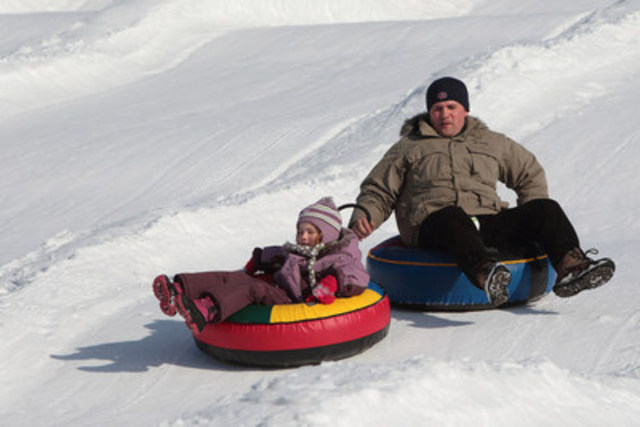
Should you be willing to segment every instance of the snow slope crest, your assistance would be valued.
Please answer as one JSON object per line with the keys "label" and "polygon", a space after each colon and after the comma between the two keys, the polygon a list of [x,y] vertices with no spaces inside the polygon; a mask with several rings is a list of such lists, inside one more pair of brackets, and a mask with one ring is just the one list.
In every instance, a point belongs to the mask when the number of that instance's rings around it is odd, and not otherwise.
{"label": "snow slope crest", "polygon": [[[613,92],[621,82],[625,82],[631,76],[640,73],[640,17],[637,1],[621,2],[579,18],[575,23],[559,34],[536,43],[518,44],[505,47],[464,66],[464,75],[471,91],[477,94],[474,99],[474,109],[483,115],[494,118],[491,124],[517,137],[533,133],[555,120],[572,113]],[[548,104],[548,110],[542,114],[534,114],[532,110],[539,104]],[[509,99],[509,109],[505,108],[494,99]],[[522,124],[522,116],[536,119]]]}

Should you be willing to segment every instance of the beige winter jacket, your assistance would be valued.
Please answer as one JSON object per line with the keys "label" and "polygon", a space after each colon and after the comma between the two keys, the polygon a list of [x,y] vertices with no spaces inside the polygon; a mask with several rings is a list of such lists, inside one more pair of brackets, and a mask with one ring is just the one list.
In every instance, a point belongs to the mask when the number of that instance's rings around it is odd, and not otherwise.
{"label": "beige winter jacket", "polygon": [[[479,119],[468,116],[465,128],[461,134],[452,138],[439,136],[428,123],[428,114],[421,114],[405,122],[401,131],[402,138],[391,147],[362,183],[357,202],[369,210],[376,227],[382,224],[394,210],[399,231],[404,243],[411,246],[417,246],[420,226],[427,216],[441,208],[453,205],[462,207],[468,215],[494,214],[509,206],[500,199],[496,190],[497,180],[502,182],[517,193],[519,205],[534,199],[548,197],[547,186],[544,170],[533,154],[517,143],[504,135],[492,131]],[[350,221],[351,224],[364,214],[356,209]]]}

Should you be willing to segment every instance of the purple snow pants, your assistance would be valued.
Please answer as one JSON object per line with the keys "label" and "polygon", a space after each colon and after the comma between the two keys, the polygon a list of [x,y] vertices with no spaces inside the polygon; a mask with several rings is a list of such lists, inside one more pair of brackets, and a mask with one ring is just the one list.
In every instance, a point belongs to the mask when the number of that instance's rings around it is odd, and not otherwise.
{"label": "purple snow pants", "polygon": [[248,275],[241,271],[224,272],[214,271],[215,272],[185,273],[176,275],[174,281],[182,284],[186,296],[192,299],[208,296],[213,299],[220,312],[220,321],[224,320],[248,305],[255,304],[265,305],[286,304],[294,303],[283,290],[263,280]]}

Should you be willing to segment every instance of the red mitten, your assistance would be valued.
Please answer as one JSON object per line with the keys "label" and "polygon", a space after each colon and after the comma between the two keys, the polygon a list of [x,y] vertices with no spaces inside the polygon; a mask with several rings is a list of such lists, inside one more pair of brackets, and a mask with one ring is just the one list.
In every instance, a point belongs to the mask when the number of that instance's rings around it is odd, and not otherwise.
{"label": "red mitten", "polygon": [[332,304],[335,300],[335,292],[337,291],[338,285],[337,281],[335,277],[330,275],[327,275],[319,281],[312,291],[312,295],[322,304]]}
{"label": "red mitten", "polygon": [[244,270],[247,274],[252,275],[257,271],[253,258],[250,258],[248,262],[246,264],[244,268]]}

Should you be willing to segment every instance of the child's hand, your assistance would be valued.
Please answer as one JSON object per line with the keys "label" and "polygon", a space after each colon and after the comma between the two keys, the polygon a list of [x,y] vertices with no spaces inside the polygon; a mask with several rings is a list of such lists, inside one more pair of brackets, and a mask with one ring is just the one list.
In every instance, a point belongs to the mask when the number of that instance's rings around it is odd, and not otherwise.
{"label": "child's hand", "polygon": [[287,260],[287,253],[282,246],[269,246],[271,247],[259,248],[254,248],[252,256],[253,266],[254,271],[263,271],[266,273],[273,273],[281,268]]}
{"label": "child's hand", "polygon": [[338,285],[335,276],[327,275],[321,279],[313,289],[312,294],[320,303],[325,304],[329,304],[335,301],[335,293],[337,290]]}

